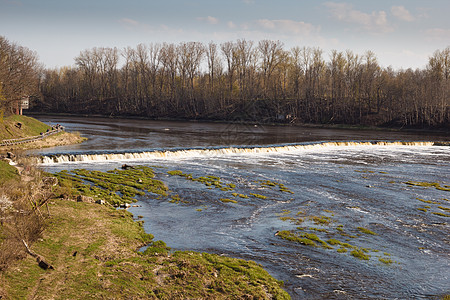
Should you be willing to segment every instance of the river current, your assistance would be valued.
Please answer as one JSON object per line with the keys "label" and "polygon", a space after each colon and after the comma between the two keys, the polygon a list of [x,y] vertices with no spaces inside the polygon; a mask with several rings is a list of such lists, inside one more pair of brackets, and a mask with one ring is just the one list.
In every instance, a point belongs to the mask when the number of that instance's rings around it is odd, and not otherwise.
{"label": "river current", "polygon": [[[141,216],[146,230],[175,250],[189,250],[209,252],[253,260],[259,263],[276,278],[285,282],[285,288],[294,299],[414,299],[438,297],[450,293],[450,211],[450,147],[433,145],[433,141],[450,141],[448,136],[399,132],[363,131],[277,126],[231,124],[49,116],[36,116],[40,120],[53,125],[59,123],[71,131],[77,131],[90,139],[84,144],[39,150],[29,153],[44,155],[42,168],[50,172],[80,168],[104,171],[119,168],[123,164],[152,166],[157,178],[165,182],[173,195],[178,195],[181,201],[172,201],[149,194],[138,198],[138,207],[129,208],[135,217]],[[196,178],[211,176],[235,188],[223,190],[167,173],[177,170]],[[281,238],[280,231],[300,238],[307,237],[315,240],[312,246]]]}

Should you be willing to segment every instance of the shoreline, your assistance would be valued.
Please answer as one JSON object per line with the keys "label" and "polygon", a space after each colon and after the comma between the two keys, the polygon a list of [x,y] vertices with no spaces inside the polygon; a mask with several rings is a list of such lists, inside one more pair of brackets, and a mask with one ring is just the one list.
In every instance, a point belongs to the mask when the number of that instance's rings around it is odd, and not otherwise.
{"label": "shoreline", "polygon": [[[275,279],[259,264],[252,261],[214,254],[191,251],[173,251],[162,241],[155,241],[153,235],[144,231],[143,222],[124,209],[117,209],[112,206],[96,202],[89,196],[81,197],[67,189],[71,185],[59,178],[57,186],[52,189],[53,195],[48,201],[45,221],[46,225],[40,237],[33,243],[29,243],[31,251],[51,265],[51,269],[39,268],[33,256],[27,255],[11,263],[6,270],[0,271],[0,279],[4,284],[0,289],[0,298],[4,296],[11,299],[36,297],[73,299],[78,298],[160,298],[164,299],[175,298],[215,299],[242,298],[249,295],[262,299],[291,299],[283,287],[283,282]],[[139,174],[147,184],[155,184],[152,180]],[[138,250],[145,246],[149,246],[144,252]],[[20,176],[19,182],[24,182],[24,177]]]}
{"label": "shoreline", "polygon": [[163,121],[186,122],[210,123],[229,124],[255,125],[262,126],[288,126],[297,127],[316,128],[331,129],[354,130],[382,131],[403,132],[427,133],[436,134],[450,133],[450,127],[446,128],[421,128],[399,127],[387,127],[363,125],[341,124],[325,124],[303,123],[275,123],[271,122],[269,123],[249,121],[244,120],[240,121],[220,120],[198,119],[168,118],[157,118],[137,116],[121,115],[110,115],[110,116],[98,114],[83,114],[61,113],[31,112],[27,115],[34,116],[42,115],[51,116],[82,117],[88,117],[108,119],[119,119],[142,120]]}
{"label": "shoreline", "polygon": [[[11,241],[17,239],[7,223],[15,219],[4,215],[0,209],[1,225],[0,253],[4,251],[18,253],[16,257],[5,262],[0,255],[0,282],[0,298],[63,298],[69,299],[94,297],[99,298],[212,298],[216,299],[241,298],[251,295],[263,299],[290,299],[289,295],[283,288],[283,282],[272,277],[261,265],[252,261],[214,254],[189,251],[173,251],[162,241],[154,241],[152,234],[145,232],[142,221],[126,210],[117,209],[108,201],[104,201],[116,190],[108,188],[104,194],[96,195],[97,201],[81,192],[74,192],[71,187],[77,182],[54,178],[56,174],[46,175],[40,171],[33,173],[35,165],[25,159],[14,165],[5,164],[0,167],[7,170],[0,175],[0,179],[6,178],[4,189],[0,195],[5,202],[15,206],[17,201],[23,202],[28,207],[29,195],[16,200],[15,192],[22,184],[31,194],[36,195],[32,186],[38,186],[49,195],[44,201],[47,208],[45,212],[37,207],[28,208],[40,219],[36,224],[47,224],[31,239],[20,237],[27,250],[20,243],[11,248]],[[61,132],[36,141],[12,146],[1,147],[0,151],[12,151],[50,147],[79,143],[86,139],[77,134]],[[143,182],[148,182],[148,188],[154,184],[159,185],[147,171],[146,178],[142,173]],[[143,253],[138,250],[145,246],[149,247]],[[133,200],[127,195],[125,202]],[[6,176],[9,170],[14,176]],[[41,262],[45,262],[46,267],[42,267]],[[14,199],[14,203],[8,199]]]}
{"label": "shoreline", "polygon": [[23,144],[12,145],[4,146],[0,146],[0,153],[5,153],[9,151],[22,151],[27,150],[48,148],[60,146],[70,145],[82,143],[84,141],[88,138],[81,137],[79,134],[63,131],[61,132],[44,138],[40,140],[33,141]]}

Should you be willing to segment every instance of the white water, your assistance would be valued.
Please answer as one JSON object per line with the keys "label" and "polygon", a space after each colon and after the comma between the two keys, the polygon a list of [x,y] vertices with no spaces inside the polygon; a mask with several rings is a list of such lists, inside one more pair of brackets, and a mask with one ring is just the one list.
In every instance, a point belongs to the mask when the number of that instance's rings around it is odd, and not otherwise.
{"label": "white water", "polygon": [[155,151],[140,152],[118,153],[88,154],[68,154],[41,156],[41,164],[47,165],[51,164],[76,162],[120,161],[143,160],[148,160],[166,158],[181,158],[208,157],[220,155],[241,154],[281,153],[296,151],[306,151],[337,148],[344,148],[367,146],[375,147],[382,146],[412,146],[416,147],[421,146],[433,146],[434,142],[404,142],[400,141],[390,142],[385,141],[365,142],[357,142],[350,141],[346,142],[326,142],[306,144],[294,144],[270,146],[250,147],[233,147],[206,149],[187,149],[177,150]]}

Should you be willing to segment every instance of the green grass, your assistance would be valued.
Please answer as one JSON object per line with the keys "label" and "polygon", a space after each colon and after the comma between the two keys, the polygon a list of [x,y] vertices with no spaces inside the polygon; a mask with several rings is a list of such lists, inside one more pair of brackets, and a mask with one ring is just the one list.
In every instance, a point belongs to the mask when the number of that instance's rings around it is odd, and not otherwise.
{"label": "green grass", "polygon": [[[132,216],[129,212],[95,204],[54,199],[50,205],[51,217],[41,240],[32,245],[32,250],[44,257],[54,266],[54,270],[45,271],[38,267],[34,258],[28,256],[18,262],[1,274],[2,284],[9,299],[23,299],[32,298],[36,295],[43,299],[147,299],[151,298],[172,299],[242,299],[246,298],[267,299],[270,295],[275,299],[289,299],[289,295],[282,289],[283,283],[273,278],[258,263],[213,254],[190,252],[174,252],[162,241],[152,241],[153,236],[145,233],[140,223],[134,222]],[[145,244],[149,247],[143,252],[135,251]]]}
{"label": "green grass", "polygon": [[[22,137],[37,136],[42,132],[44,132],[51,127],[33,118],[21,115],[12,115],[5,118],[3,123],[0,122],[0,140],[7,139],[24,138]],[[15,125],[19,123],[23,124],[20,129]]]}
{"label": "green grass", "polygon": [[13,166],[9,165],[9,163],[5,161],[0,161],[0,184],[2,184],[14,179],[18,179],[19,177],[19,175],[17,169]]}

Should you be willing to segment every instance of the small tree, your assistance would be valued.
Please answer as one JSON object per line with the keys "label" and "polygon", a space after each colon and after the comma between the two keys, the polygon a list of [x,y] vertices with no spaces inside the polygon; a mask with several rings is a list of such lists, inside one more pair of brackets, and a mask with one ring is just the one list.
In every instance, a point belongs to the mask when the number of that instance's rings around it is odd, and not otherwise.
{"label": "small tree", "polygon": [[3,90],[2,85],[3,85],[0,81],[0,123],[3,124],[4,120],[4,112],[6,104],[6,98],[3,94]]}

